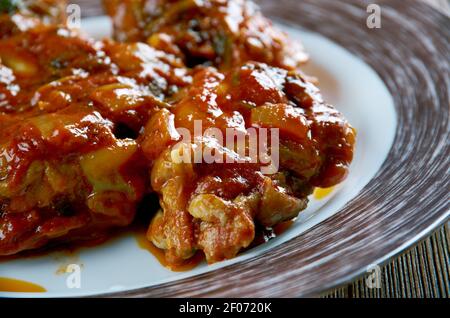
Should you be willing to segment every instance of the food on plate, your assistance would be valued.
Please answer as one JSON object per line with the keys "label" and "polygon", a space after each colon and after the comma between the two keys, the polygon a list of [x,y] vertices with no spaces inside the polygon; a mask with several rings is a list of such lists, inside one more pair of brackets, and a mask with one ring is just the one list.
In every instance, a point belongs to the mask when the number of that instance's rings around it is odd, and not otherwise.
{"label": "food on plate", "polygon": [[94,40],[64,25],[60,9],[64,1],[28,1],[26,6],[10,7],[0,14],[0,184],[0,255],[8,255],[58,242],[88,240],[103,235],[113,228],[127,227],[134,219],[138,208],[148,214],[155,210],[143,198],[149,194],[158,194],[160,202],[160,210],[151,216],[146,238],[165,252],[167,264],[180,264],[202,251],[209,264],[231,258],[252,244],[258,231],[293,219],[308,205],[308,196],[317,187],[331,187],[345,180],[352,157],[356,134],[342,114],[323,100],[318,89],[299,69],[307,58],[301,47],[275,28],[250,1],[196,1],[130,0],[124,1],[106,1],[105,5],[114,22],[116,40]]}
{"label": "food on plate", "polygon": [[16,32],[20,32],[33,27],[39,24],[45,23],[49,24],[54,23],[64,23],[65,17],[66,4],[65,1],[57,0],[20,0],[2,0],[0,3],[0,38],[7,37]]}
{"label": "food on plate", "polygon": [[291,70],[296,69],[307,61],[308,57],[300,43],[289,40],[285,34],[274,27],[271,21],[264,16],[259,9],[252,1],[240,0],[138,0],[104,0],[104,5],[108,14],[112,17],[115,38],[120,41],[141,41],[146,42],[152,46],[177,55],[183,58],[187,65],[210,64],[225,70],[250,60],[261,62]]}
{"label": "food on plate", "polygon": [[[158,247],[165,250],[168,261],[176,263],[191,257],[200,248],[210,263],[234,257],[241,249],[247,247],[255,239],[255,223],[266,228],[296,217],[307,205],[307,197],[315,187],[330,187],[342,181],[347,173],[347,168],[352,159],[355,138],[353,130],[339,112],[323,102],[316,88],[294,72],[285,70],[254,62],[249,62],[224,73],[212,68],[202,68],[193,73],[193,83],[180,91],[179,101],[170,108],[155,113],[148,123],[141,138],[142,149],[152,164],[151,175],[152,189],[159,193],[162,209],[153,219],[148,232],[148,238]],[[178,162],[173,153],[177,151],[179,137],[171,127],[187,128],[194,136],[195,120],[202,122],[203,132],[212,127],[217,128],[225,135],[230,126],[248,137],[250,129],[279,128],[279,169],[271,175],[261,174],[261,164],[240,156],[234,149],[225,147],[219,138],[202,134],[199,138],[186,145],[183,149],[213,148],[215,152],[240,159],[235,163],[203,163]]]}
{"label": "food on plate", "polygon": [[[0,255],[6,255],[41,246],[55,239],[69,240],[95,237],[107,228],[130,225],[134,217],[137,205],[147,190],[146,164],[139,145],[134,138],[144,125],[152,112],[170,106],[164,101],[176,90],[190,82],[188,71],[178,59],[141,43],[125,44],[89,39],[61,25],[38,23],[20,32],[22,20],[13,19],[10,24],[16,31],[0,40]],[[19,16],[2,14],[2,21]]]}

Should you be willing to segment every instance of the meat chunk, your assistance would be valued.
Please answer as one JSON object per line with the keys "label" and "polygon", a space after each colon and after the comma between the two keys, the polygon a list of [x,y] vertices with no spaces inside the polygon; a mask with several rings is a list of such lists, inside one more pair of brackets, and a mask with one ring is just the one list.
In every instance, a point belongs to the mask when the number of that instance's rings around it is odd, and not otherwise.
{"label": "meat chunk", "polygon": [[[166,250],[168,262],[178,263],[193,255],[196,250],[203,250],[209,263],[231,258],[253,241],[256,226],[270,227],[294,218],[307,206],[307,197],[316,186],[327,187],[337,184],[344,179],[352,158],[355,139],[354,131],[342,115],[331,106],[324,103],[317,88],[297,73],[259,63],[248,63],[221,73],[213,68],[199,68],[194,72],[192,85],[180,91],[172,107],[159,114],[155,114],[146,127],[143,136],[142,150],[152,161],[151,177],[153,189],[159,193],[162,209],[150,226],[147,236],[154,244]],[[212,128],[218,129],[225,137],[230,128],[249,137],[251,130],[274,129],[279,133],[279,146],[274,150],[275,145],[269,140],[271,151],[279,151],[280,160],[278,170],[265,175],[260,168],[265,164],[260,161],[253,162],[246,155],[253,145],[244,142],[245,153],[226,144],[217,137],[205,133]],[[197,151],[201,154],[207,152],[222,156],[225,160],[217,162],[194,161]],[[185,141],[175,128],[187,130],[193,138]],[[160,136],[161,140],[156,147],[145,141],[154,136]],[[180,151],[188,161],[177,162]],[[198,126],[201,122],[201,135],[195,135]],[[227,163],[226,156],[236,160]]]}
{"label": "meat chunk", "polygon": [[14,34],[16,34],[35,27],[40,24],[65,24],[66,15],[67,1],[63,0],[2,0],[0,3],[0,39],[9,37]]}
{"label": "meat chunk", "polygon": [[[143,194],[149,191],[147,178],[148,164],[139,144],[135,139],[152,114],[170,106],[166,101],[192,80],[180,59],[140,43],[123,44],[89,39],[62,25],[49,24],[28,15],[28,10],[24,13],[0,14],[0,21],[26,27],[13,29],[0,37],[0,255],[14,254],[23,250],[41,247],[49,242],[87,239],[104,234],[109,228],[126,226],[131,223]],[[28,24],[28,18],[33,19],[33,24]],[[33,3],[41,5],[49,1]]]}
{"label": "meat chunk", "polygon": [[154,47],[183,57],[187,65],[211,64],[222,69],[227,69],[248,61],[264,62],[270,65],[288,69],[296,69],[308,59],[300,43],[288,40],[286,35],[274,27],[270,21],[262,15],[259,9],[253,2],[244,0],[208,0],[204,1],[184,0],[105,0],[104,5],[114,24],[115,38],[120,41],[144,41]]}
{"label": "meat chunk", "polygon": [[315,187],[330,187],[344,180],[353,157],[355,132],[339,111],[324,102],[318,89],[300,72],[299,67],[307,58],[300,44],[291,42],[266,19],[252,2],[243,0],[107,0],[105,5],[114,22],[116,37],[121,43],[110,40],[96,41],[64,26],[62,8],[64,0],[35,0],[20,9],[10,6],[0,16],[0,255],[7,255],[42,246],[50,242],[93,238],[114,227],[122,227],[131,224],[144,193],[155,192],[159,195],[161,209],[153,217],[147,232],[148,239],[165,252],[168,264],[180,264],[202,250],[209,264],[234,257],[253,242],[258,228],[271,227],[294,218],[307,206],[309,196]]}
{"label": "meat chunk", "polygon": [[179,88],[188,85],[191,80],[187,70],[179,59],[141,43],[123,44],[107,41],[101,42],[90,39],[62,26],[41,25],[7,38],[0,40],[0,111],[6,113],[18,113],[32,115],[56,111],[74,102],[90,104],[105,116],[116,122],[125,122],[137,131],[146,123],[150,112],[158,108],[167,107],[165,100],[177,92]]}
{"label": "meat chunk", "polygon": [[[139,175],[139,148],[134,140],[117,140],[112,133],[113,124],[105,119],[97,112],[79,106],[68,108],[59,112],[23,119],[15,119],[7,121],[8,129],[0,129],[0,255],[14,254],[22,250],[40,247],[51,240],[80,238],[84,234],[88,238],[102,233],[106,228],[129,225],[133,219],[136,205],[144,193],[145,178]],[[5,123],[1,118],[0,125]]]}

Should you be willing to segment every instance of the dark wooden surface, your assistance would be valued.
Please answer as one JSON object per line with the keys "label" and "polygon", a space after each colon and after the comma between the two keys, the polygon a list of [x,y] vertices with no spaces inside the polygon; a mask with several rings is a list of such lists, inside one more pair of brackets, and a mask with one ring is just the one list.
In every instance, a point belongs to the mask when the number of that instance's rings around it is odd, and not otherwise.
{"label": "dark wooden surface", "polygon": [[380,288],[368,288],[366,281],[367,277],[362,277],[354,282],[339,288],[324,293],[322,297],[333,298],[380,298],[394,297],[398,298],[413,297],[424,297],[431,298],[435,297],[450,298],[450,255],[449,251],[450,241],[450,228],[447,224],[419,243],[399,256],[393,259],[387,264],[381,268],[381,283]]}
{"label": "dark wooden surface", "polygon": [[[327,297],[348,297],[352,298],[369,297],[450,297],[450,273],[449,253],[450,239],[450,234],[449,225],[447,224],[438,229],[434,233],[399,256],[394,258],[381,268],[381,284],[380,288],[368,288],[365,282],[365,277],[362,277],[352,283],[324,293],[320,296]],[[86,16],[96,15],[100,13],[97,0],[79,0],[71,2],[82,3],[82,13]],[[425,0],[436,5],[448,6],[448,2],[440,0]]]}

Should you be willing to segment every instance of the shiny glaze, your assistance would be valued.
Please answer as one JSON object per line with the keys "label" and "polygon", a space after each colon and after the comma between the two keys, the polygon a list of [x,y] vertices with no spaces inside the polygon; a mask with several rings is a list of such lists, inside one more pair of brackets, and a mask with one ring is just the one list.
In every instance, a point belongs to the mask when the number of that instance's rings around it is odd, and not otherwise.
{"label": "shiny glaze", "polygon": [[[276,229],[277,225],[293,219],[308,205],[307,197],[315,187],[331,187],[345,179],[352,156],[356,133],[341,114],[324,102],[317,88],[297,70],[305,58],[302,51],[289,43],[285,35],[274,29],[252,4],[242,1],[161,1],[155,4],[167,10],[158,17],[146,17],[145,23],[134,24],[135,15],[147,1],[134,1],[136,11],[129,16],[132,2],[106,2],[116,22],[116,33],[125,40],[150,36],[146,44],[91,40],[63,26],[39,22],[33,16],[1,15],[0,29],[6,30],[0,41],[0,255],[7,255],[57,242],[97,239],[110,229],[127,226],[133,221],[138,207],[147,193],[154,192],[159,195],[161,210],[154,215],[152,206],[143,207],[152,218],[145,239],[139,235],[140,245],[156,254],[164,265],[175,270],[195,265],[200,255],[204,255],[209,264],[231,258],[253,244],[260,228]],[[194,133],[193,120],[201,120],[203,133],[207,128],[216,128],[225,133],[230,127],[246,135],[250,129],[276,128],[280,133],[280,168],[274,175],[263,175],[260,170],[262,162],[250,162],[244,158],[238,163],[208,163],[186,164],[173,162],[171,153],[181,137],[177,128],[185,128]],[[238,157],[232,149],[227,149],[214,138],[204,136],[187,145]],[[125,14],[119,22],[116,14],[119,9]],[[221,51],[216,48],[219,38],[223,41]],[[25,29],[21,24],[33,20]],[[202,36],[188,37],[198,31]]]}
{"label": "shiny glaze", "polygon": [[[152,188],[160,195],[163,212],[154,218],[147,237],[159,248],[165,249],[168,262],[176,264],[190,258],[198,250],[203,250],[209,263],[234,257],[239,251],[249,246],[255,237],[255,224],[270,227],[295,217],[306,207],[309,195],[315,187],[330,187],[344,180],[353,157],[354,131],[340,113],[323,101],[317,89],[296,72],[270,67],[264,64],[251,62],[221,73],[214,68],[199,68],[194,71],[192,85],[181,90],[177,96],[178,101],[170,109],[155,114],[143,132],[142,150],[153,163],[151,171]],[[278,128],[280,135],[280,170],[272,176],[261,175],[259,163],[225,163],[177,164],[172,162],[171,151],[180,140],[171,127],[186,128],[195,134],[194,121],[201,121],[203,132],[208,128],[219,128],[225,135],[227,128],[233,128],[246,134],[249,128]],[[214,138],[204,137],[193,141],[196,147],[227,153]],[[153,142],[155,134],[160,138],[158,143]]]}
{"label": "shiny glaze", "polygon": [[95,239],[109,228],[126,226],[133,220],[137,204],[147,190],[146,161],[137,142],[129,137],[135,137],[143,127],[152,112],[167,105],[164,100],[191,81],[188,72],[177,58],[143,44],[121,44],[108,41],[101,42],[88,39],[63,26],[43,23],[25,14],[18,20],[19,14],[10,15],[0,14],[0,29],[6,31],[0,41],[0,202],[1,212],[0,235],[0,255],[9,255],[28,249],[37,248],[55,240]]}
{"label": "shiny glaze", "polygon": [[[134,236],[139,247],[151,253],[158,261],[161,265],[174,272],[183,272],[191,270],[195,268],[200,264],[205,261],[205,256],[200,250],[192,257],[179,263],[172,263],[168,262],[164,250],[157,247],[150,241],[148,239],[145,232],[140,229],[135,232]],[[255,237],[250,247],[255,247],[265,243],[281,235],[294,225],[293,219],[276,225],[272,228],[262,229],[257,230]]]}
{"label": "shiny glaze", "polygon": [[244,63],[249,60],[262,62],[275,66],[288,69],[296,69],[308,59],[301,44],[297,42],[290,41],[284,33],[273,27],[271,21],[264,17],[257,6],[253,2],[244,0],[205,0],[201,1],[187,0],[165,0],[161,1],[147,0],[104,0],[104,5],[108,13],[112,18],[115,31],[115,38],[120,41],[143,41],[157,48],[161,48],[181,57],[191,66],[201,64],[212,64],[223,70]]}

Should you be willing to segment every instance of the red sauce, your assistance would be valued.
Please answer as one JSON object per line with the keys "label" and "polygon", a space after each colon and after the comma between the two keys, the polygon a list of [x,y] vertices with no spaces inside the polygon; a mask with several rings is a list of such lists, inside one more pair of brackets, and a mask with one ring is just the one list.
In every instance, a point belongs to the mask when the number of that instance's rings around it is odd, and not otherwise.
{"label": "red sauce", "polygon": [[[180,264],[172,264],[166,261],[164,250],[160,249],[148,240],[143,230],[135,231],[135,237],[139,247],[151,253],[157,260],[163,266],[174,272],[183,272],[191,270],[198,266],[201,263],[205,261],[205,256],[200,250],[191,258]],[[243,250],[244,251],[265,243],[272,239],[281,235],[285,232],[294,224],[294,220],[290,220],[276,225],[272,228],[258,231],[253,242],[248,248]]]}
{"label": "red sauce", "polygon": [[[195,268],[201,263],[205,261],[205,256],[200,250],[191,258],[180,264],[172,264],[166,261],[164,250],[158,248],[146,238],[146,228],[142,225],[136,224],[125,230],[119,230],[109,234],[90,241],[79,241],[75,243],[70,243],[52,246],[35,250],[27,251],[17,254],[9,256],[0,256],[0,263],[17,259],[35,258],[45,256],[51,253],[61,253],[68,256],[72,256],[80,252],[80,250],[87,248],[91,248],[106,244],[111,244],[116,240],[125,236],[130,235],[134,236],[139,247],[151,253],[158,261],[161,265],[170,270],[176,272],[183,272],[191,270]],[[283,234],[294,224],[295,220],[290,220],[276,225],[272,228],[262,229],[258,230],[254,240],[248,248],[243,250],[244,251],[265,243]],[[10,286],[9,289],[13,288],[15,280],[9,280],[5,278],[0,278],[0,291],[7,291],[5,286]],[[17,289],[21,286],[18,282]]]}
{"label": "red sauce", "polygon": [[[296,70],[306,59],[302,49],[280,32],[248,1],[206,1],[204,5],[193,1],[156,1],[158,16],[147,15],[146,5],[155,1],[111,1],[107,4],[107,12],[115,17],[116,34],[124,40],[148,40],[149,45],[142,43],[120,43],[108,40],[100,42],[88,39],[65,27],[36,22],[33,27],[26,28],[8,15],[0,15],[0,169],[0,255],[9,255],[58,243],[92,239],[111,229],[131,225],[146,193],[156,193],[162,201],[164,211],[160,222],[146,222],[156,226],[149,232],[169,241],[171,265],[167,264],[163,253],[150,244],[141,233],[138,239],[139,245],[157,257],[163,265],[175,271],[187,270],[196,266],[204,257],[201,253],[177,266],[193,249],[202,248],[209,264],[233,257],[244,247],[257,245],[281,234],[293,223],[287,222],[255,233],[255,227],[271,226],[281,219],[294,218],[306,204],[306,197],[314,187],[328,187],[338,184],[346,177],[353,154],[355,132],[340,113],[323,101],[318,89]],[[186,128],[195,135],[194,120],[202,122],[201,134],[208,128],[218,128],[222,133],[231,128],[248,134],[274,128],[279,130],[280,144],[279,173],[272,179],[261,174],[262,160],[214,164],[204,161],[200,164],[178,167],[171,158],[173,144],[181,138],[174,128]],[[221,144],[222,137],[200,138],[197,150],[210,149],[225,159],[227,151]],[[81,247],[95,246],[107,239],[108,235],[87,243],[66,246],[63,251],[73,253]],[[208,214],[191,212],[201,208],[193,204],[212,203]],[[147,217],[155,205],[144,205]],[[130,38],[128,31],[138,32],[139,38]],[[241,193],[243,202],[233,202]],[[216,214],[221,209],[226,218]]]}

